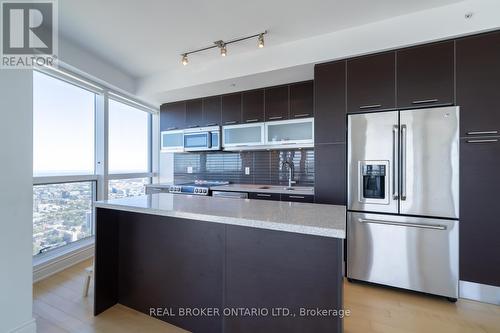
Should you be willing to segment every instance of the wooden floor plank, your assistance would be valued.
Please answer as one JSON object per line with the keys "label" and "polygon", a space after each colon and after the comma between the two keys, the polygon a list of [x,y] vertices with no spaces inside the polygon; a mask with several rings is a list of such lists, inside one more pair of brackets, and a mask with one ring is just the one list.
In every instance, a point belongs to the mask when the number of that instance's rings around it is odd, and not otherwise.
{"label": "wooden floor plank", "polygon": [[[344,333],[418,333],[422,332],[457,333],[500,333],[500,306],[459,299],[458,303],[450,303],[441,298],[360,283],[350,283],[346,281],[344,285],[344,308],[351,310],[351,316],[344,319]],[[35,284],[33,289],[34,303],[34,312],[39,333],[153,333],[185,333],[186,331],[118,304],[96,317],[92,315],[93,290],[91,286],[88,297],[82,296],[86,268],[92,265],[93,260],[87,260]]]}

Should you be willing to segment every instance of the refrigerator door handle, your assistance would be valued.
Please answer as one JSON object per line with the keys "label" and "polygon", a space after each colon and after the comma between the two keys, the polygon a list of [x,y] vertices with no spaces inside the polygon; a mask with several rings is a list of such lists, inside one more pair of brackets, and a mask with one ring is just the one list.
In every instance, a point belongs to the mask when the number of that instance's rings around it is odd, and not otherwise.
{"label": "refrigerator door handle", "polygon": [[442,230],[446,230],[446,226],[442,225],[434,224],[427,224],[409,223],[395,222],[389,221],[385,221],[366,219],[361,219],[361,218],[357,220],[362,223],[380,224],[387,225],[398,226],[411,227],[427,229]]}
{"label": "refrigerator door handle", "polygon": [[397,200],[399,196],[398,190],[398,186],[397,182],[398,178],[397,152],[397,142],[399,134],[399,129],[398,125],[394,125],[393,128],[393,142],[392,163],[392,190],[393,200]]}
{"label": "refrigerator door handle", "polygon": [[405,201],[406,199],[406,167],[407,149],[406,145],[407,137],[407,126],[405,125],[401,125],[401,179],[401,200]]}

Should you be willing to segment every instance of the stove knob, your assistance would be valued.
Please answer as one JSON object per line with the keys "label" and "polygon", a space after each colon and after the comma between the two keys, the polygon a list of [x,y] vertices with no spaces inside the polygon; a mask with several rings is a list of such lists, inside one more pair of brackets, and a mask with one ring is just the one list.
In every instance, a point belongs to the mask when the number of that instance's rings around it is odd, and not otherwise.
{"label": "stove knob", "polygon": [[194,192],[197,193],[199,193],[199,189],[197,188],[195,188]]}

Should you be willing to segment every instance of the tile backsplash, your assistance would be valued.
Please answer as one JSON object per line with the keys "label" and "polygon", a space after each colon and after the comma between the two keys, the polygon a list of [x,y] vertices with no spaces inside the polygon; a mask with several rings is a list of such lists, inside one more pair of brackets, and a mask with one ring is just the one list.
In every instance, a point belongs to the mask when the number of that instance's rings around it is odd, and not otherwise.
{"label": "tile backsplash", "polygon": [[[229,152],[174,153],[174,179],[175,183],[182,183],[191,182],[198,179],[209,180],[224,180],[233,183],[267,184],[276,185],[286,185],[288,180],[288,171],[287,167],[282,165],[284,161],[288,160],[293,162],[294,166],[296,185],[309,186],[314,186],[314,149],[306,149],[263,151]],[[249,171],[249,174],[244,173],[247,167]]]}

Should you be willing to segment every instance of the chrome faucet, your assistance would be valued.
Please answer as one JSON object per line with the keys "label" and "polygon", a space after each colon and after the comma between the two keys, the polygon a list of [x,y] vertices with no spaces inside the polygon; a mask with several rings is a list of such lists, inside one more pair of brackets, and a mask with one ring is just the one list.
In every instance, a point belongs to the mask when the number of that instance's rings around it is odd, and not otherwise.
{"label": "chrome faucet", "polygon": [[294,166],[293,162],[289,161],[284,161],[282,164],[282,166],[287,166],[289,170],[288,185],[287,190],[293,189],[292,184],[297,183],[293,180],[294,176]]}

